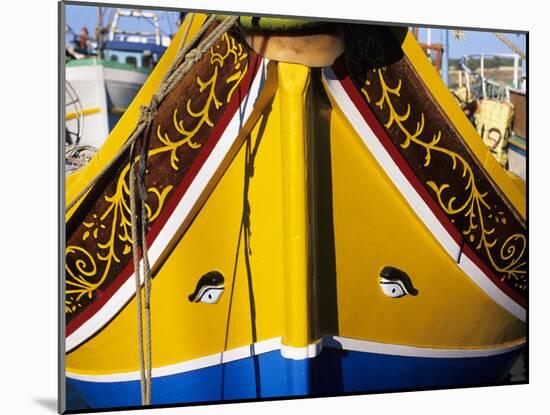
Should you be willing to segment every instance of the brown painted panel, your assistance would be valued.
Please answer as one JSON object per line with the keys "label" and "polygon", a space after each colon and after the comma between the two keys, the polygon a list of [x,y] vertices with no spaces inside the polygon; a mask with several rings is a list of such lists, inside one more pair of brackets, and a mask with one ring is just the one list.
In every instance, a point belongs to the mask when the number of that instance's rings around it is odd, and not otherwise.
{"label": "brown painted panel", "polygon": [[[258,56],[231,34],[226,33],[218,41],[184,77],[161,103],[153,122],[147,133],[149,137],[147,173],[145,177],[146,199],[149,224],[148,239],[161,228],[155,225],[165,214],[169,206],[174,205],[177,193],[186,186],[215,143],[212,138],[229,107],[236,108],[240,85],[250,77]],[[66,316],[68,327],[74,321],[78,326],[98,304],[110,297],[123,282],[120,277],[122,272],[128,277],[133,272],[128,171],[129,173],[129,151],[94,188],[82,203],[67,224],[66,265]],[[136,147],[136,162],[140,151],[141,140]]]}
{"label": "brown painted panel", "polygon": [[411,63],[401,50],[400,41],[405,34],[404,29],[350,24],[346,26],[347,49],[344,58],[347,70],[355,85],[394,144],[425,188],[463,237],[463,243],[467,245],[491,272],[498,285],[521,302],[525,300],[527,287],[527,271],[526,228],[524,222],[484,169],[418,75]]}

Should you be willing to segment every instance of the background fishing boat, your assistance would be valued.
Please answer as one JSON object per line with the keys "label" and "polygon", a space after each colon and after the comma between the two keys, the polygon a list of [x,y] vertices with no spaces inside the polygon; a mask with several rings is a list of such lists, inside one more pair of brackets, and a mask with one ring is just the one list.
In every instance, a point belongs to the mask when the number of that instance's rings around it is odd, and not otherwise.
{"label": "background fishing boat", "polygon": [[[90,48],[74,47],[66,53],[71,58],[66,61],[66,120],[67,144],[79,144],[99,148],[127,108],[170,43],[170,39],[161,35],[158,15],[149,11],[116,9],[110,22],[104,25],[102,13],[99,13],[99,19],[96,31],[97,39],[90,41]],[[124,26],[123,20],[138,19],[149,22],[153,29],[153,32],[130,32],[120,28]],[[74,44],[79,46],[89,41],[80,35],[74,38]]]}

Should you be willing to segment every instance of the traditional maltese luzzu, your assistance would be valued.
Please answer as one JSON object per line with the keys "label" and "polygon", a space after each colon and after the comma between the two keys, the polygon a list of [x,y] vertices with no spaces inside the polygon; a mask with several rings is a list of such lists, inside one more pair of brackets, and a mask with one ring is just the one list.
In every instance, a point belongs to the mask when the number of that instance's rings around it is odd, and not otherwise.
{"label": "traditional maltese luzzu", "polygon": [[407,28],[282,19],[189,15],[150,77],[90,163],[66,177],[66,380],[92,408],[336,394],[484,384],[501,382],[525,346],[527,282],[526,202],[524,189],[494,160]]}

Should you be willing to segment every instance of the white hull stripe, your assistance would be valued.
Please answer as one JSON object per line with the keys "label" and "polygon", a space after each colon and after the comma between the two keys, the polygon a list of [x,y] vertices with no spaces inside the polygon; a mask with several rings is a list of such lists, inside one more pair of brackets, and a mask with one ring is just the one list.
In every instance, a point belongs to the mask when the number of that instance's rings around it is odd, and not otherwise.
{"label": "white hull stripe", "polygon": [[502,292],[478,266],[471,260],[467,254],[463,254],[458,265],[462,271],[490,297],[517,318],[525,323],[526,319],[526,310],[521,306],[504,294]]}
{"label": "white hull stripe", "polygon": [[[253,106],[262,88],[265,77],[266,61],[262,60],[249,91],[221,136],[218,142],[161,230],[149,249],[148,253],[151,267],[153,267],[184,221],[188,216],[197,202],[200,196],[219,168],[224,158],[236,139],[240,130],[252,112]],[[82,343],[105,325],[135,294],[135,274],[132,274],[103,306],[91,317],[66,338],[66,352],[70,351]],[[143,273],[140,280],[143,284]]]}
{"label": "white hull stripe", "polygon": [[412,209],[448,254],[456,261],[463,272],[493,300],[521,321],[526,321],[526,313],[525,309],[500,290],[482,270],[478,267],[464,254],[460,255],[460,247],[448,232],[405,176],[381,143],[349,96],[344,88],[330,67],[325,67],[323,71],[323,78],[328,91],[347,118],[363,142]]}
{"label": "white hull stripe", "polygon": [[[443,349],[418,347],[381,343],[335,336],[324,336],[322,340],[302,348],[296,348],[282,344],[280,337],[270,339],[254,343],[254,354],[252,350],[252,345],[245,346],[219,353],[175,364],[152,369],[152,374],[155,378],[183,373],[234,361],[278,350],[283,357],[294,360],[302,360],[316,357],[322,352],[323,348],[328,348],[385,355],[424,358],[475,358],[495,356],[516,350],[525,345],[524,341],[518,342],[497,348],[471,349]],[[93,382],[111,382],[136,381],[140,379],[139,371],[115,374],[97,375],[84,375],[67,372],[66,376],[72,379]]]}

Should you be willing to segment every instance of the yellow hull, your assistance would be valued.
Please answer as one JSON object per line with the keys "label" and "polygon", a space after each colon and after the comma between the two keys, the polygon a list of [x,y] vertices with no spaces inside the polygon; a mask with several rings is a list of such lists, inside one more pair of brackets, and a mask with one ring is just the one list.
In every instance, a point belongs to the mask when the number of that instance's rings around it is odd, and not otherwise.
{"label": "yellow hull", "polygon": [[[173,245],[153,281],[151,310],[152,320],[153,368],[161,368],[276,338],[291,349],[313,351],[326,337],[335,336],[377,343],[433,349],[471,350],[500,349],[524,343],[526,324],[492,298],[462,270],[427,227],[368,148],[335,99],[321,71],[293,64],[271,62],[266,86],[260,95],[257,120],[219,182],[207,190],[211,193],[181,237]],[[106,375],[139,371],[136,322],[136,302],[134,297],[105,325],[67,354],[66,365],[69,375]],[[440,80],[411,35],[407,35],[402,46],[407,57],[487,173],[524,218],[526,197],[491,156]],[[172,46],[96,157],[87,167],[67,178],[67,202],[72,200],[124,143],[137,119],[139,105],[148,101],[176,50]],[[389,265],[407,271],[419,295],[392,299],[383,294],[379,282],[379,271]],[[193,292],[200,276],[215,269],[225,277],[223,294],[216,305],[190,302],[187,297]],[[197,19],[191,30],[196,31],[203,19]],[[78,206],[66,215],[71,217]]]}

